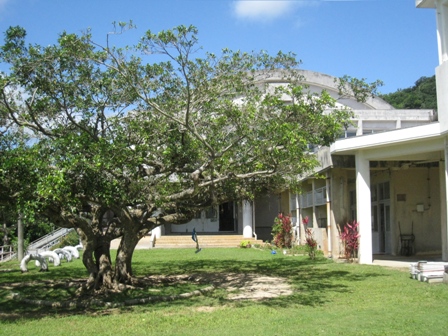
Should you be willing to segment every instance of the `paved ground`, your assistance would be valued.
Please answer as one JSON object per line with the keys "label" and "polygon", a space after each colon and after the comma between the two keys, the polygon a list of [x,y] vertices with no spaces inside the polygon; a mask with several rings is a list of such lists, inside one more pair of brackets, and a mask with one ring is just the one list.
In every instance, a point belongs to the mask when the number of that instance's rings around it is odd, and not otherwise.
{"label": "paved ground", "polygon": [[440,255],[428,255],[414,256],[406,257],[402,256],[380,255],[373,255],[373,264],[383,266],[397,268],[405,268],[409,269],[411,263],[414,263],[420,261],[442,261]]}
{"label": "paved ground", "polygon": [[[144,236],[139,242],[136,248],[137,249],[148,249],[151,247],[150,236]],[[116,239],[111,242],[111,249],[117,249],[119,245],[120,241],[120,239]]]}

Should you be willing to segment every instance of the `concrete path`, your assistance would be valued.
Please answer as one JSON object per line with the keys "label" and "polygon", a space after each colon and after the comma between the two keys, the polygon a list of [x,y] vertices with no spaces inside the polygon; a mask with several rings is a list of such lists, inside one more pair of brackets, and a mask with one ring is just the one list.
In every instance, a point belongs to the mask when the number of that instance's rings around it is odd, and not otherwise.
{"label": "concrete path", "polygon": [[409,269],[411,263],[415,263],[419,261],[442,261],[441,256],[439,255],[427,255],[415,256],[405,257],[401,256],[381,255],[374,255],[373,260],[373,264],[387,267],[398,268],[404,268]]}
{"label": "concrete path", "polygon": [[[141,239],[136,247],[136,249],[147,249],[151,248],[151,244],[150,240],[151,238],[150,236],[146,236]],[[117,239],[112,240],[110,249],[117,249],[119,245],[121,239],[119,238]]]}

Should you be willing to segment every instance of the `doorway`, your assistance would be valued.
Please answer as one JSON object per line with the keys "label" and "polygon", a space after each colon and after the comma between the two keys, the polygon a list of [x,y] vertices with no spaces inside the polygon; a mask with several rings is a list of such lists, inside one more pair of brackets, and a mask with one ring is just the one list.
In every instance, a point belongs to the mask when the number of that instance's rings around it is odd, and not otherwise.
{"label": "doorway", "polygon": [[391,252],[391,245],[390,222],[390,204],[388,200],[381,203],[380,204],[380,245],[382,249],[381,251],[385,253],[390,254]]}
{"label": "doorway", "polygon": [[372,214],[372,243],[373,253],[391,253],[390,214],[390,186],[389,182],[384,182],[371,186]]}
{"label": "doorway", "polygon": [[235,221],[234,208],[234,204],[233,202],[230,202],[222,204],[219,207],[219,231],[222,232],[235,232]]}

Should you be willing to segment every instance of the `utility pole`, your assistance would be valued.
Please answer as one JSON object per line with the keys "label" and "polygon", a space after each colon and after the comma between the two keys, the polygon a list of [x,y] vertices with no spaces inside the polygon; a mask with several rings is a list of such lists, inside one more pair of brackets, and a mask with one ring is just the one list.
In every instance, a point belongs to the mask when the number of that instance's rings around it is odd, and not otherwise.
{"label": "utility pole", "polygon": [[18,233],[18,249],[17,253],[19,262],[23,259],[24,255],[24,241],[23,222],[23,217],[22,213],[19,213],[17,225]]}

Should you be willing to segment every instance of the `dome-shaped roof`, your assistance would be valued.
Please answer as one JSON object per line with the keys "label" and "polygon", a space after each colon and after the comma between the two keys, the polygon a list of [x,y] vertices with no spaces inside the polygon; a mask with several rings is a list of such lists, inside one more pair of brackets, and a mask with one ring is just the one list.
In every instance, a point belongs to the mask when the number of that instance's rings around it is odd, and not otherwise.
{"label": "dome-shaped roof", "polygon": [[[337,85],[338,78],[325,74],[307,70],[299,70],[299,73],[304,77],[302,82],[308,86],[308,90],[312,93],[319,93],[323,90],[326,90],[333,98],[337,100],[337,105],[341,106],[346,106],[354,110],[384,110],[393,109],[395,108],[379,97],[368,97],[365,102],[359,102],[354,98],[340,98],[339,91]],[[286,83],[283,71],[279,70],[271,73],[268,79],[264,80],[271,85],[279,84],[280,85]]]}

